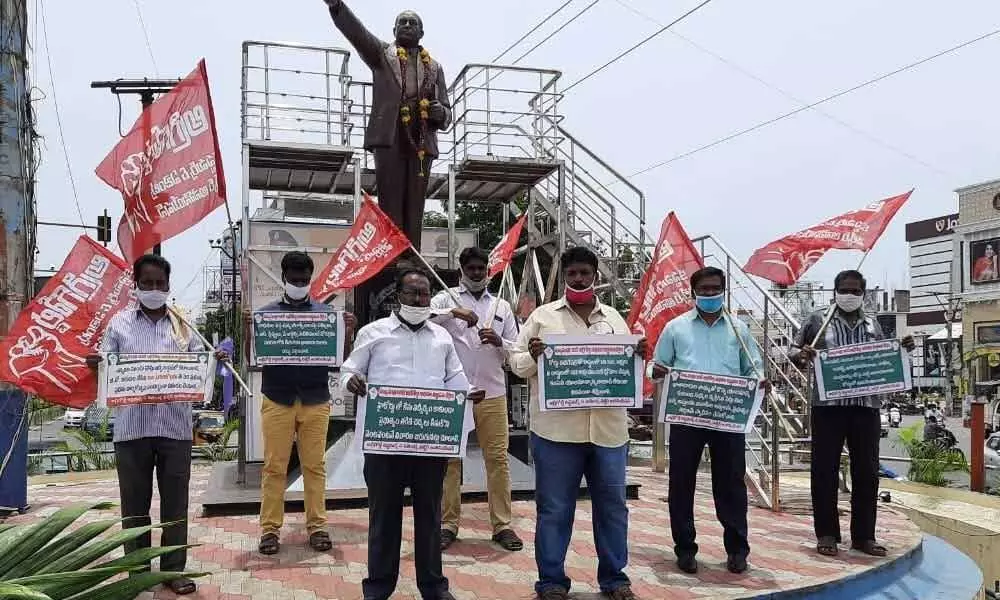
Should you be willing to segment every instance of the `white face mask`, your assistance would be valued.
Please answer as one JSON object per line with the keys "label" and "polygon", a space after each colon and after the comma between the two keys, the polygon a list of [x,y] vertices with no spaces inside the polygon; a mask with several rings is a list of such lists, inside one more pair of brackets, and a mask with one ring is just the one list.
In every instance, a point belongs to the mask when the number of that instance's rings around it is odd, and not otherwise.
{"label": "white face mask", "polygon": [[846,313],[854,313],[862,307],[863,297],[859,295],[835,293],[835,303],[839,309]]}
{"label": "white face mask", "polygon": [[399,308],[399,317],[408,323],[415,326],[421,324],[430,318],[431,314],[431,306],[420,307],[401,304]]}
{"label": "white face mask", "polygon": [[284,291],[286,296],[293,301],[300,301],[304,299],[308,296],[310,288],[309,286],[301,287],[285,282],[284,285]]}
{"label": "white face mask", "polygon": [[142,306],[150,310],[157,310],[163,307],[168,300],[169,292],[166,292],[158,290],[146,290],[136,289],[136,296]]}

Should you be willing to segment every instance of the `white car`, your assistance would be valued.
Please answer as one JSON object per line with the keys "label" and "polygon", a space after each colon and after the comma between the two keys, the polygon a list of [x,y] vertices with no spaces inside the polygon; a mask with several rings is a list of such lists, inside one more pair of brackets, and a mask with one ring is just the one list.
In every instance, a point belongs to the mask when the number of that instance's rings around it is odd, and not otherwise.
{"label": "white car", "polygon": [[78,409],[67,409],[64,414],[64,427],[69,428],[78,428],[82,425],[84,414],[84,410]]}
{"label": "white car", "polygon": [[985,443],[984,454],[984,459],[985,465],[997,468],[1000,468],[1000,433],[993,433]]}

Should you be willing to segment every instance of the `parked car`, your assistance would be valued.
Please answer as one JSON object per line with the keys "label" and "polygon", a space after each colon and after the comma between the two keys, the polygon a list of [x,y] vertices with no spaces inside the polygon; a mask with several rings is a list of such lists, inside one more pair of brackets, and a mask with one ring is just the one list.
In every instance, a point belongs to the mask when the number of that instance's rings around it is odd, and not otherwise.
{"label": "parked car", "polygon": [[[96,439],[100,441],[112,440],[114,432],[114,412],[104,407],[98,407],[92,405],[85,410],[81,425],[82,429]],[[101,440],[101,432],[105,419],[107,423],[106,437]]]}
{"label": "parked car", "polygon": [[888,414],[884,411],[880,411],[880,437],[887,437],[889,432],[889,427],[890,427]]}
{"label": "parked car", "polygon": [[222,435],[225,424],[225,417],[221,411],[203,411],[196,414],[194,418],[193,431],[193,441],[194,445],[201,445],[214,443],[218,441]]}
{"label": "parked car", "polygon": [[991,435],[985,443],[984,456],[985,465],[1000,468],[1000,432]]}
{"label": "parked car", "polygon": [[63,418],[64,424],[64,428],[77,428],[81,427],[84,417],[85,411],[81,409],[71,409],[66,410]]}

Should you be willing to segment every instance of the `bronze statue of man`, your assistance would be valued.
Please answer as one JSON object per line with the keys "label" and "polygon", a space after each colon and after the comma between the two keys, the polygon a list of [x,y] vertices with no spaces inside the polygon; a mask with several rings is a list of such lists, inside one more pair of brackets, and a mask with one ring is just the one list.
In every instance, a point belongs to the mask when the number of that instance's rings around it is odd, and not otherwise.
{"label": "bronze statue of man", "polygon": [[325,0],[335,25],[341,31],[372,71],[374,89],[371,108],[364,139],[365,149],[374,153],[378,202],[383,211],[403,230],[416,249],[420,249],[422,221],[431,163],[439,155],[437,133],[451,125],[452,113],[444,74],[440,64],[419,44],[424,33],[421,19],[415,12],[405,11],[397,17],[394,28],[395,42],[383,42],[366,28],[342,0]]}

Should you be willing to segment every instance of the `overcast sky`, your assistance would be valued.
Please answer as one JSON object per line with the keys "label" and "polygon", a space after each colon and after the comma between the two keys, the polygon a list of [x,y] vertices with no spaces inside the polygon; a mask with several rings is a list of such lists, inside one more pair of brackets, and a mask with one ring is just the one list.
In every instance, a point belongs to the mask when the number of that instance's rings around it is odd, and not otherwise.
{"label": "overcast sky", "polygon": [[[955,187],[1000,177],[1000,80],[997,76],[1000,36],[996,36],[824,105],[823,110],[849,126],[810,111],[634,178],[633,182],[646,193],[651,232],[670,209],[676,211],[691,236],[713,232],[743,260],[765,243],[839,213],[916,187],[915,193],[870,257],[865,270],[874,284],[907,287],[904,223],[957,211]],[[676,27],[676,32],[729,62],[723,62],[668,32],[570,92],[562,103],[566,128],[618,169],[628,174],[799,107],[778,89],[808,103],[1000,27],[1000,1],[982,0],[943,3],[929,0],[806,2],[799,0],[715,0]],[[153,50],[151,59],[133,0],[45,2],[45,29],[37,10],[40,0],[29,0],[29,35],[33,50],[31,64],[38,129],[44,139],[37,188],[38,220],[78,222],[56,119],[52,82],[58,95],[65,139],[84,219],[89,226],[106,207],[117,224],[123,206],[120,195],[98,180],[92,171],[118,139],[118,105],[109,91],[89,89],[91,80],[149,76],[175,77],[189,74],[200,57],[206,57],[233,212],[240,209],[240,97],[241,41],[268,40],[348,47],[329,21],[323,0],[174,0],[166,2],[139,1]],[[564,0],[508,0],[501,2],[442,0],[354,0],[350,6],[380,37],[390,38],[393,19],[401,9],[416,8],[425,21],[425,46],[440,60],[449,79],[467,63],[489,61]],[[619,53],[699,3],[693,0],[600,0],[592,9],[520,64],[559,69],[570,83]],[[164,254],[175,266],[172,284],[179,301],[193,306],[200,300],[203,264],[219,261],[207,244],[226,224],[221,209],[196,227],[164,244]],[[37,268],[61,264],[78,234],[71,230],[39,227]],[[806,277],[824,280],[857,262],[858,253],[829,253]],[[510,56],[515,58],[561,23],[557,18]],[[124,98],[124,128],[138,116],[137,99]],[[354,59],[353,74],[368,81],[367,67]],[[568,17],[592,0],[577,0],[562,14]],[[46,55],[43,30],[47,29],[50,56]]]}

